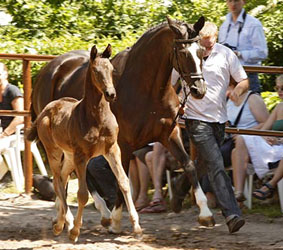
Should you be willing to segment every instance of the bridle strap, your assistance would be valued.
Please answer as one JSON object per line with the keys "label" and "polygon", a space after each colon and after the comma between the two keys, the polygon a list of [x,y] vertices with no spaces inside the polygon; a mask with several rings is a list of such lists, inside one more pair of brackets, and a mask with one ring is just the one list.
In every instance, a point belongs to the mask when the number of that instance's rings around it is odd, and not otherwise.
{"label": "bridle strap", "polygon": [[[184,79],[185,76],[190,76],[191,79],[199,79],[203,78],[202,74],[200,73],[191,73],[187,74],[183,73],[179,64],[178,56],[178,52],[176,46],[174,46],[174,53],[176,61],[177,71],[178,71],[180,75],[181,85],[182,85],[185,96],[174,119],[172,125],[172,130],[176,123],[178,116],[183,112],[180,110],[183,110],[188,97],[190,94],[190,92],[187,92],[186,85],[185,87],[182,83]],[[198,35],[197,37],[190,39],[176,39],[174,40],[175,44],[187,44],[199,41],[200,39],[200,37]]]}
{"label": "bridle strap", "polygon": [[198,36],[195,37],[190,39],[174,39],[174,42],[180,44],[187,44],[199,41],[200,39],[200,37]]}

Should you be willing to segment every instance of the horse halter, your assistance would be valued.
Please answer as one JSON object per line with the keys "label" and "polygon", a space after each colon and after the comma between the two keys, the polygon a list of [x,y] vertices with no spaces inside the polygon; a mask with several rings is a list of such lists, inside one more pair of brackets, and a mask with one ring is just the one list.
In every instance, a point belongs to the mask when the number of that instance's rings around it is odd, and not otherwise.
{"label": "horse halter", "polygon": [[174,42],[174,57],[175,55],[177,69],[176,69],[180,75],[182,87],[184,92],[185,96],[181,103],[181,105],[173,121],[172,126],[173,127],[175,126],[176,122],[177,119],[179,115],[183,115],[183,110],[188,97],[190,94],[191,93],[186,91],[186,87],[182,84],[185,79],[186,76],[189,76],[191,81],[190,82],[189,88],[195,88],[197,87],[193,86],[193,83],[198,80],[204,80],[202,73],[184,73],[181,68],[179,63],[178,56],[178,49],[176,45],[179,44],[191,44],[200,40],[200,37],[198,36],[194,37],[196,38],[188,39],[175,39]]}
{"label": "horse halter", "polygon": [[[199,80],[203,80],[203,76],[202,73],[184,73],[181,68],[180,65],[178,58],[178,50],[177,46],[175,46],[174,47],[174,56],[176,60],[177,68],[178,73],[180,74],[181,80],[184,80],[186,76],[190,77],[191,82],[189,86],[191,89],[191,87],[193,88],[195,87],[191,86],[194,81]],[[175,45],[178,44],[191,44],[200,40],[200,37],[198,36],[194,37],[196,38],[186,39],[175,39],[174,42]]]}

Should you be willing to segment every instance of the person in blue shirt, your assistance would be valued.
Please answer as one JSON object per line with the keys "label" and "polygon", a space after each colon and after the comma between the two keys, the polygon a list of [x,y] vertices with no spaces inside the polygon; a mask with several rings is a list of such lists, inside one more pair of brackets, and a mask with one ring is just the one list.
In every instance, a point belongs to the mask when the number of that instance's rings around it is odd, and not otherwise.
{"label": "person in blue shirt", "polygon": [[[233,50],[238,57],[242,65],[257,66],[261,65],[261,61],[267,58],[268,52],[266,41],[262,24],[259,20],[247,14],[243,7],[246,2],[243,0],[226,0],[228,8],[231,12],[227,14],[226,19],[220,28],[219,33],[218,39],[219,43],[225,45]],[[257,73],[249,73],[248,75],[250,83],[250,88],[252,91],[260,93],[261,92],[261,88]]]}

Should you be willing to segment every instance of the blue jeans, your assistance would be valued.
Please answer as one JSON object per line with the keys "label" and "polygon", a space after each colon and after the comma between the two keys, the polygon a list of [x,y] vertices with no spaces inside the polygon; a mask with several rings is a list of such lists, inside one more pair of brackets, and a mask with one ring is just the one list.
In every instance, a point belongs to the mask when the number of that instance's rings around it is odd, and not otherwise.
{"label": "blue jeans", "polygon": [[191,140],[196,148],[197,154],[197,158],[196,167],[206,168],[211,186],[221,209],[222,213],[225,218],[235,215],[240,216],[242,211],[239,208],[233,192],[231,181],[225,171],[224,166],[222,155],[220,150],[220,146],[224,140],[225,124],[204,122],[196,120],[185,120],[186,128]]}
{"label": "blue jeans", "polygon": [[260,93],[261,93],[261,89],[260,80],[259,82],[258,74],[256,73],[248,73],[249,82],[250,86],[249,89],[255,92]]}

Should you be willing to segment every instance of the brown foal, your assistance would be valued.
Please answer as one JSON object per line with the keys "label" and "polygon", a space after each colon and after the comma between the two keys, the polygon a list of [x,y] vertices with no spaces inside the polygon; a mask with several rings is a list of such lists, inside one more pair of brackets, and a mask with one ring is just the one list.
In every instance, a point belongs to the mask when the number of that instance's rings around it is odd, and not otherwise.
{"label": "brown foal", "polygon": [[[113,172],[117,178],[119,186],[123,194],[130,216],[134,233],[138,235],[142,233],[139,223],[139,218],[134,206],[131,196],[129,182],[121,163],[121,154],[120,149],[117,143],[118,129],[118,125],[115,117],[111,111],[109,102],[116,100],[116,93],[112,80],[113,67],[109,59],[111,52],[111,47],[109,44],[102,54],[98,54],[95,45],[91,50],[89,63],[84,84],[85,92],[83,98],[79,101],[73,98],[68,97],[59,99],[48,104],[38,116],[28,133],[27,137],[30,141],[38,138],[44,145],[53,175],[54,188],[57,196],[56,200],[57,216],[53,226],[53,233],[58,236],[63,230],[65,222],[69,233],[70,240],[77,241],[82,223],[82,215],[84,207],[88,200],[88,192],[86,182],[86,165],[90,158],[100,155],[103,155],[109,163]],[[74,170],[78,178],[78,190],[77,194],[78,202],[78,208],[75,220],[66,202],[66,187],[69,176]],[[111,224],[111,220],[102,222],[102,224]]]}

